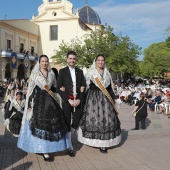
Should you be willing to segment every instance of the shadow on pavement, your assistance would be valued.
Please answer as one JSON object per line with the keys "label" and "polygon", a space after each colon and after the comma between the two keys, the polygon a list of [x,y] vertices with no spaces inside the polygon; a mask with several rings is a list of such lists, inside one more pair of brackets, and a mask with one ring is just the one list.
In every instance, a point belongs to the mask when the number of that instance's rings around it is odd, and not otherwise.
{"label": "shadow on pavement", "polygon": [[147,127],[149,127],[151,122],[149,118],[146,118],[146,122],[145,120],[146,123],[145,124],[147,130]]}
{"label": "shadow on pavement", "polygon": [[[21,160],[26,156],[27,156],[27,153],[24,152],[17,147],[17,142],[18,138],[12,136],[8,130],[5,130],[5,131],[4,135],[1,135],[0,138],[0,169],[4,169],[10,167],[11,167],[11,170],[13,170],[13,168],[12,168],[14,164]],[[21,165],[17,165],[15,166],[22,167],[22,163]],[[27,166],[25,165],[29,163],[27,163],[26,162],[24,166]],[[19,168],[15,168],[15,169],[19,169]],[[24,169],[25,168],[22,168],[20,169]],[[30,167],[30,162],[29,165]],[[25,170],[26,169],[27,169],[26,167]]]}
{"label": "shadow on pavement", "polygon": [[128,137],[128,131],[127,131],[124,129],[122,129],[122,140],[121,141],[118,145],[108,148],[111,149],[122,146],[126,141]]}
{"label": "shadow on pavement", "polygon": [[24,163],[15,167],[14,167],[10,170],[20,170],[18,169],[24,170],[25,168],[25,170],[29,169],[32,165],[32,162],[26,162],[28,163]]}
{"label": "shadow on pavement", "polygon": [[124,129],[122,129],[122,139],[119,145],[117,146],[122,146],[126,141],[128,137],[128,131]]}

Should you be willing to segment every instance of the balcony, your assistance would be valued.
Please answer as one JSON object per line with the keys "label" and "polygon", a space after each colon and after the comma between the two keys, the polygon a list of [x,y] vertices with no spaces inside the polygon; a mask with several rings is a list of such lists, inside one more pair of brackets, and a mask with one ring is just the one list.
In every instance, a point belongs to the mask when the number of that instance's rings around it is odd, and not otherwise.
{"label": "balcony", "polygon": [[[9,51],[3,50],[1,52],[1,57],[4,58],[11,58],[11,54],[14,53]],[[36,56],[28,54],[30,62],[31,61],[37,61],[38,60],[38,56]],[[18,59],[19,59],[23,60],[25,55],[27,54],[20,53],[16,53]]]}

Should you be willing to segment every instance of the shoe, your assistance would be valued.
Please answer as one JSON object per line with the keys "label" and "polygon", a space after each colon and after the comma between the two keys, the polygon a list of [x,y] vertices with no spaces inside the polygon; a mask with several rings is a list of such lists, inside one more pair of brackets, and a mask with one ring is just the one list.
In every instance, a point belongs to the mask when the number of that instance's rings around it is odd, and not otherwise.
{"label": "shoe", "polygon": [[54,158],[49,156],[50,157],[45,157],[43,153],[43,155],[44,161],[49,162],[53,162],[54,160]]}
{"label": "shoe", "polygon": [[169,119],[170,117],[170,116],[168,117]]}
{"label": "shoe", "polygon": [[68,155],[71,157],[75,157],[75,155],[76,155],[74,150],[68,150]]}
{"label": "shoe", "polygon": [[140,129],[133,128],[130,130],[138,130]]}
{"label": "shoe", "polygon": [[100,148],[100,152],[106,154],[108,153],[106,148]]}

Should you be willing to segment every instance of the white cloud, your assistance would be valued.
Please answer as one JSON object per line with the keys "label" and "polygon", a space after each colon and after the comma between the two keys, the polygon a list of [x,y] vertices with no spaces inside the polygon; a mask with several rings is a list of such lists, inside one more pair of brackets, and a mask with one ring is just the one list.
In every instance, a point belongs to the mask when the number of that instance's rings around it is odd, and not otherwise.
{"label": "white cloud", "polygon": [[170,1],[168,0],[145,0],[131,1],[131,3],[118,3],[119,1],[108,0],[103,3],[98,5],[99,6],[92,7],[98,14],[100,17],[103,24],[107,23],[113,27],[115,31],[115,33],[120,33],[121,31],[123,35],[127,35],[137,44],[141,46],[143,46],[143,48],[148,47],[145,45],[150,45],[149,43],[157,42],[165,40],[166,36],[164,35],[166,30],[170,24]]}

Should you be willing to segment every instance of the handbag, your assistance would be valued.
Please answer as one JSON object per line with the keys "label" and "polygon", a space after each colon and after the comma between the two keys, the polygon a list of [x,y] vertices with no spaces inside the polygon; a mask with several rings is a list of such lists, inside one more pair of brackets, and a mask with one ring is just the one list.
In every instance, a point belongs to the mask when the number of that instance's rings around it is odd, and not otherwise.
{"label": "handbag", "polygon": [[145,100],[142,106],[139,110],[132,113],[132,116],[135,117],[136,117],[136,116],[138,112],[138,111],[142,109],[145,103]]}

